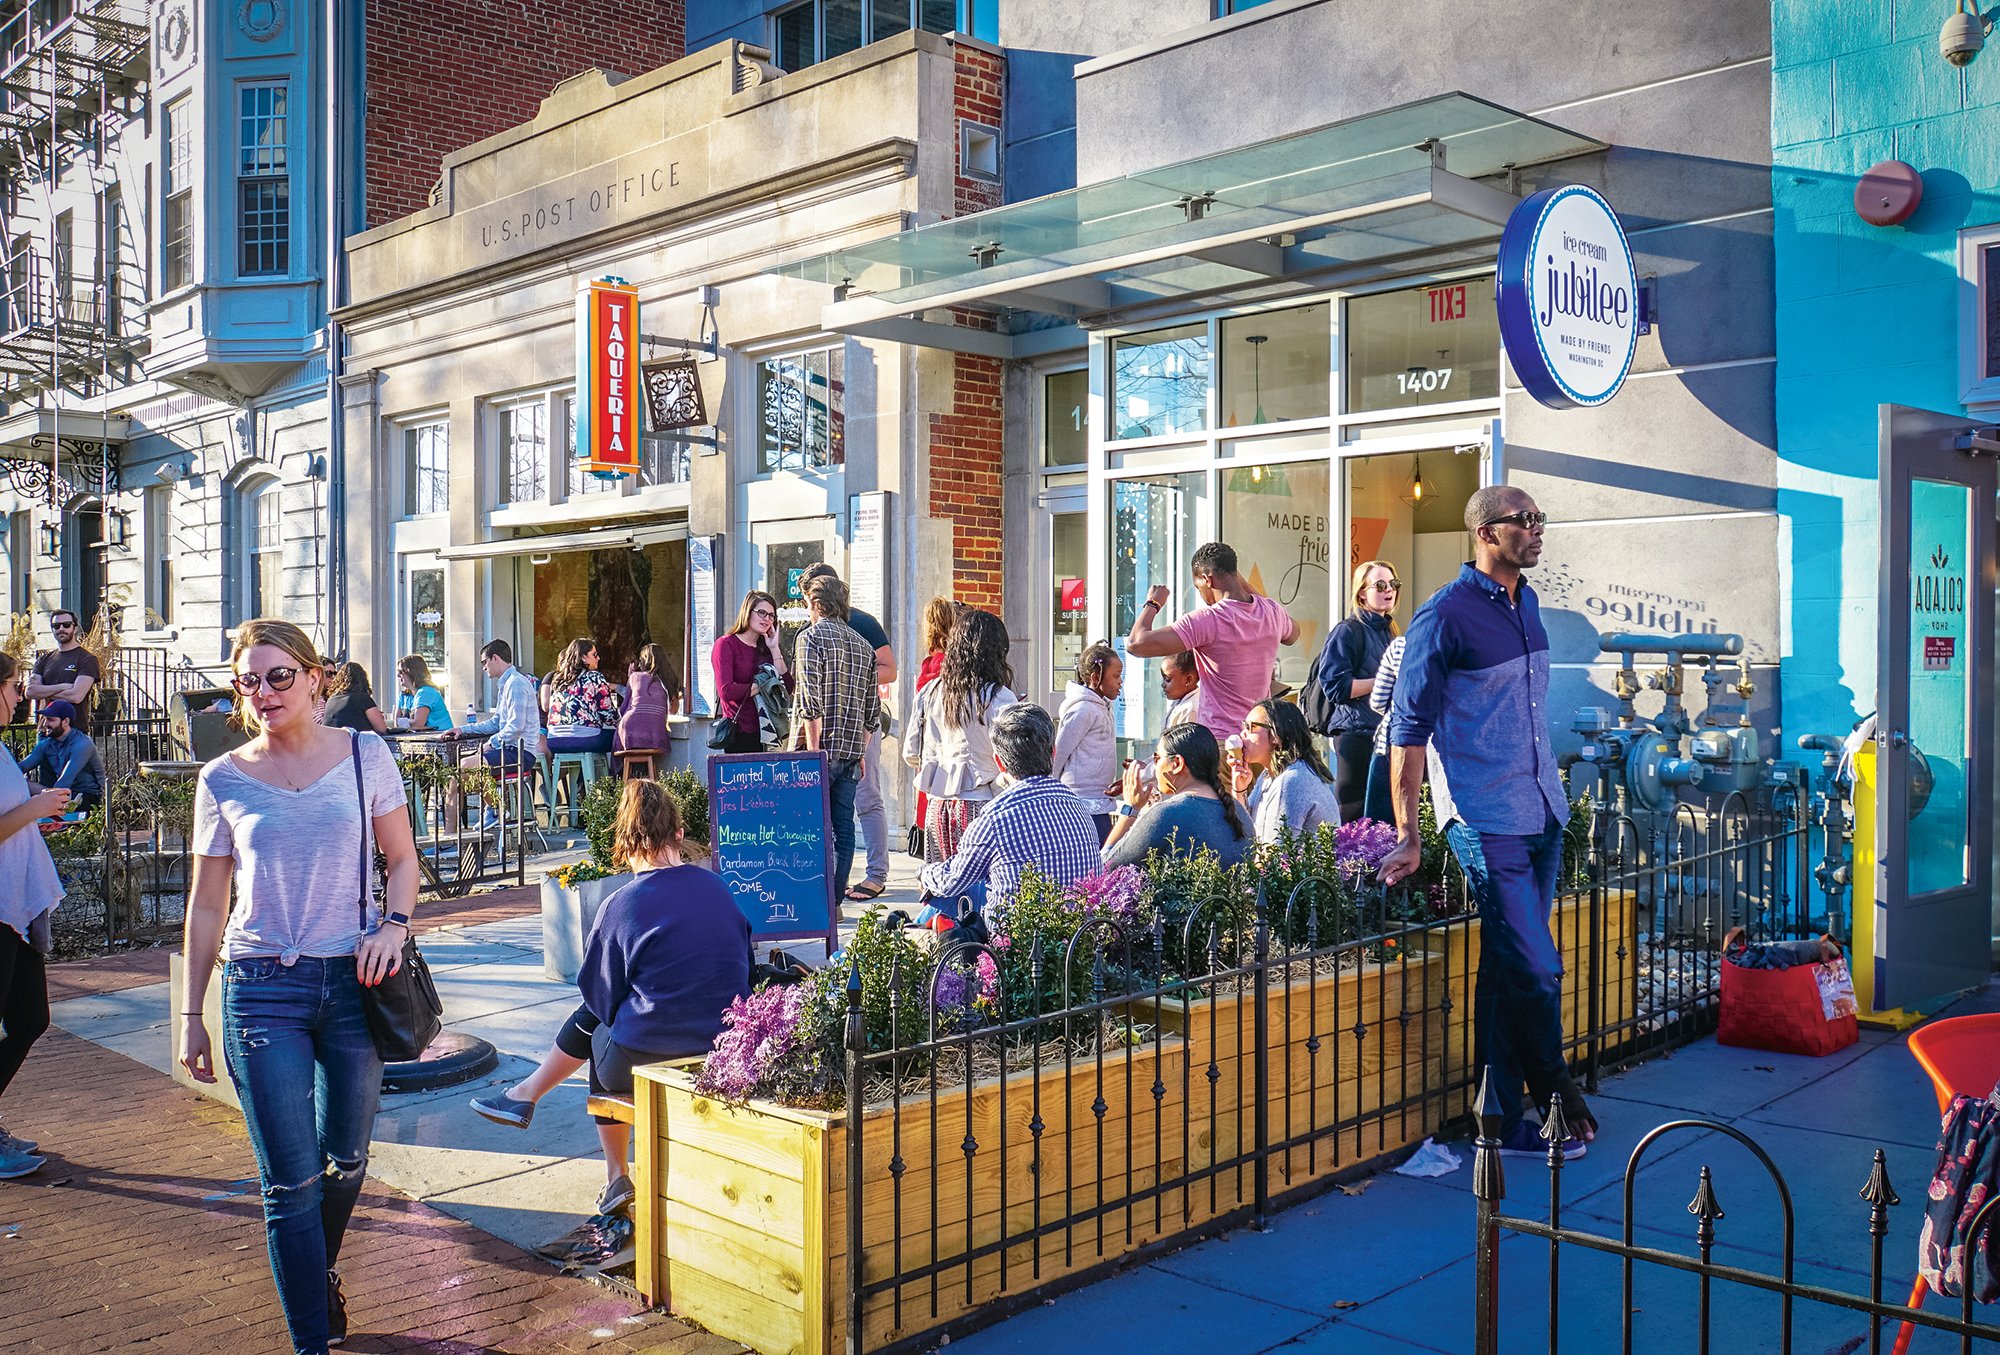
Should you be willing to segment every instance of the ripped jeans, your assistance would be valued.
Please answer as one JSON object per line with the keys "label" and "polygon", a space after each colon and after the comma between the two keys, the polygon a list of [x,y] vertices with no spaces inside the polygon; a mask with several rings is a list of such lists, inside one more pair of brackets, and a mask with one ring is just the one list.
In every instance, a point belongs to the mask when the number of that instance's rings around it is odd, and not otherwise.
{"label": "ripped jeans", "polygon": [[369,1034],[353,957],[301,957],[289,968],[274,958],[232,960],[225,963],[222,998],[222,1047],[242,1102],[248,1132],[258,1163],[269,1253],[282,1307],[296,1355],[324,1355],[328,1351],[326,1272],[335,1265],[345,1230],[361,1191],[373,1123],[380,1097],[382,1065]]}

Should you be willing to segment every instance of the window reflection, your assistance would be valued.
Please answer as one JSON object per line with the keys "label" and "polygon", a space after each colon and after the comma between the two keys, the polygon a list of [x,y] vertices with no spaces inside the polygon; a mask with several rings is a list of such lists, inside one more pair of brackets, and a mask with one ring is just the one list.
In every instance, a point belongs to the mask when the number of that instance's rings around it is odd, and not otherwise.
{"label": "window reflection", "polygon": [[1115,339],[1112,344],[1112,437],[1116,439],[1155,437],[1200,431],[1206,428],[1206,404],[1210,373],[1210,354],[1207,326],[1204,322]]}
{"label": "window reflection", "polygon": [[1330,306],[1321,304],[1225,320],[1221,327],[1222,373],[1222,425],[1229,428],[1327,416],[1329,412]]}
{"label": "window reflection", "polygon": [[1252,588],[1284,605],[1301,629],[1298,644],[1279,648],[1279,679],[1297,689],[1302,682],[1330,626],[1331,467],[1324,461],[1233,468],[1224,473],[1221,506],[1221,538],[1236,550],[1241,568]]}
{"label": "window reflection", "polygon": [[1350,299],[1346,310],[1347,411],[1364,412],[1498,397],[1500,343],[1491,276]]}
{"label": "window reflection", "polygon": [[[1152,584],[1165,584],[1173,594],[1162,625],[1197,604],[1188,564],[1203,537],[1207,476],[1201,472],[1114,481],[1112,488],[1112,625],[1114,645],[1123,653],[1123,636],[1129,632]],[[1159,662],[1135,659],[1126,663],[1121,699],[1114,714],[1117,734],[1122,740],[1146,741],[1156,738],[1164,722],[1166,702],[1159,686]]]}

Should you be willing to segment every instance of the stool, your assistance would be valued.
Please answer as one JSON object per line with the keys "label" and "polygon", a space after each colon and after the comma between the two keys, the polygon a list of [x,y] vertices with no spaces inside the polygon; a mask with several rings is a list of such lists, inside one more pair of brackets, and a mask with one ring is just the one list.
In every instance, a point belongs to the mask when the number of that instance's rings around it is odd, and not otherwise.
{"label": "stool", "polygon": [[614,758],[620,763],[621,775],[628,778],[640,775],[639,767],[642,763],[644,767],[643,775],[648,779],[657,778],[656,761],[662,756],[662,750],[651,748],[634,748],[614,753]]}
{"label": "stool", "polygon": [[[567,827],[579,827],[581,819],[581,804],[591,785],[602,776],[608,776],[608,763],[604,754],[592,752],[559,752],[551,754],[551,779],[549,783],[549,800],[551,819],[553,824],[556,797],[559,792],[564,793]],[[566,771],[572,768],[577,771],[578,787],[574,793],[566,791]]]}

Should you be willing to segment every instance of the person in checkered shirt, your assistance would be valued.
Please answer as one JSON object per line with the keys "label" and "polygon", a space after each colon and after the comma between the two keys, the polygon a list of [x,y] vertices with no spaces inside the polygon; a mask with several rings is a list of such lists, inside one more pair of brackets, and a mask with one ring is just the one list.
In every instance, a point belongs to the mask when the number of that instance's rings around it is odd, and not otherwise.
{"label": "person in checkered shirt", "polygon": [[855,847],[855,799],[864,771],[864,757],[869,733],[877,727],[879,707],[875,650],[848,624],[848,590],[837,578],[820,575],[807,584],[806,599],[812,620],[795,641],[796,679],[792,724],[799,747],[826,753],[835,854],[835,898],[846,896]]}
{"label": "person in checkered shirt", "polygon": [[986,913],[1004,912],[1018,888],[1024,867],[1031,865],[1059,886],[1068,886],[1099,869],[1097,833],[1088,808],[1069,787],[1051,774],[1056,730],[1050,714],[1034,703],[1018,702],[1003,708],[992,720],[992,751],[1002,771],[1012,780],[965,829],[953,857],[924,867],[918,880],[923,891],[947,904],[984,891]]}

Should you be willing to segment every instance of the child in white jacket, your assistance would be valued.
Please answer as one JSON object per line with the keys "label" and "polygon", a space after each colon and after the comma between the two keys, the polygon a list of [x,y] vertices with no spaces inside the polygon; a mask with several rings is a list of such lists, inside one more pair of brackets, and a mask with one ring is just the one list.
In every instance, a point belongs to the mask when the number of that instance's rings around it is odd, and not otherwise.
{"label": "child in white jacket", "polygon": [[1111,705],[1122,685],[1123,663],[1111,645],[1102,641],[1091,644],[1079,658],[1076,679],[1068,683],[1061,707],[1053,761],[1053,773],[1079,797],[1093,817],[1101,844],[1109,834],[1114,803],[1111,790],[1120,777]]}

